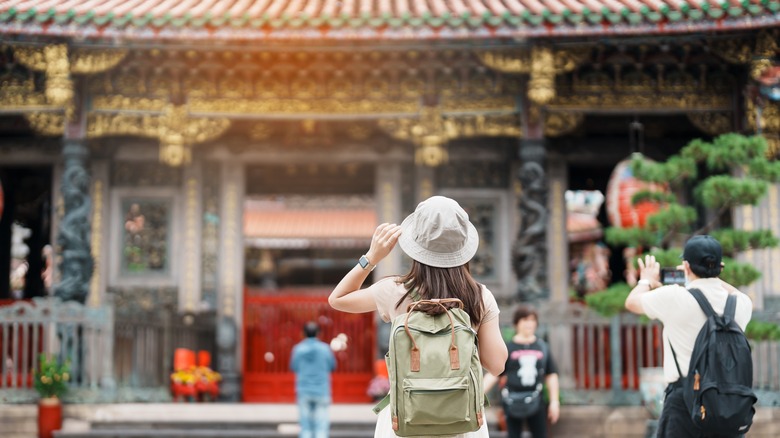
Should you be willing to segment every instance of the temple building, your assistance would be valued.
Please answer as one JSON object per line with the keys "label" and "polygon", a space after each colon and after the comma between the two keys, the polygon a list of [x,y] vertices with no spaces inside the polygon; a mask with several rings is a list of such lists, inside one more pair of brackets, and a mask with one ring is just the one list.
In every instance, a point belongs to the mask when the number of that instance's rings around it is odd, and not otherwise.
{"label": "temple building", "polygon": [[[141,0],[5,0],[0,5],[0,277],[18,281],[0,283],[0,301],[51,295],[93,306],[112,305],[116,316],[114,377],[120,386],[164,387],[173,349],[190,340],[140,335],[139,321],[189,335],[196,348],[212,351],[227,400],[268,401],[293,399],[288,354],[306,320],[317,317],[340,362],[334,385],[336,401],[361,401],[387,334],[374,315],[343,315],[328,308],[325,296],[367,248],[377,223],[401,221],[421,200],[438,193],[459,200],[480,232],[480,249],[470,269],[496,295],[506,319],[517,302],[535,302],[545,309],[566,306],[573,288],[571,260],[600,249],[583,245],[598,239],[597,227],[567,219],[566,191],[604,191],[614,167],[636,151],[660,161],[692,140],[734,131],[765,135],[774,155],[780,151],[780,46],[780,1],[592,0]],[[780,235],[780,192],[773,187],[765,204],[738,214],[743,227],[769,222]],[[769,270],[750,292],[758,307],[780,306],[780,275]],[[397,250],[373,272],[369,281],[404,271],[410,262]],[[780,251],[754,257],[759,269],[779,262]],[[155,375],[144,371],[141,352],[161,360]],[[620,253],[601,253],[616,276]],[[25,249],[14,254],[11,241],[24,242]]]}

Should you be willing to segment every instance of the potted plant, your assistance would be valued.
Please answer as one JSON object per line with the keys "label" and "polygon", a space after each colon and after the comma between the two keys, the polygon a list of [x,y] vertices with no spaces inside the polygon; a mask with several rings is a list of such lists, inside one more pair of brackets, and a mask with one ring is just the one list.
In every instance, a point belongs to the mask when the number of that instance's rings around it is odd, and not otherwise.
{"label": "potted plant", "polygon": [[61,398],[67,391],[70,378],[70,366],[68,362],[63,362],[55,357],[49,357],[45,354],[41,354],[39,358],[39,365],[35,373],[34,387],[40,397],[38,404],[38,425],[40,438],[52,438],[54,430],[59,430],[62,425],[62,407]]}

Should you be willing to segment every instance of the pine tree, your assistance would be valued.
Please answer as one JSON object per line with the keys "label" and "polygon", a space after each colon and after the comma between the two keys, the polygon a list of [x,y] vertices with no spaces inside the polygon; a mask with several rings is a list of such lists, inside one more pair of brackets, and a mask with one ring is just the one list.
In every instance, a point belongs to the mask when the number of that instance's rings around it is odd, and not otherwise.
{"label": "pine tree", "polygon": [[[643,181],[667,185],[670,190],[666,192],[644,190],[636,193],[631,200],[634,205],[646,201],[657,202],[661,208],[648,217],[644,227],[622,228],[610,227],[605,230],[605,239],[610,245],[640,248],[645,253],[654,254],[663,268],[678,266],[683,245],[690,236],[709,233],[719,240],[723,248],[725,267],[720,277],[736,287],[747,286],[759,278],[761,273],[750,264],[736,261],[734,257],[741,252],[752,249],[772,248],[778,245],[778,240],[770,230],[739,230],[731,227],[730,213],[735,207],[758,204],[767,194],[769,184],[780,181],[780,162],[769,160],[766,155],[767,145],[763,137],[730,133],[720,136],[709,142],[699,139],[692,141],[664,162],[649,161],[638,153],[633,157],[631,165],[635,177]],[[586,302],[602,314],[609,315],[623,310],[623,303],[630,289],[626,283],[617,283],[604,291],[586,296]]]}

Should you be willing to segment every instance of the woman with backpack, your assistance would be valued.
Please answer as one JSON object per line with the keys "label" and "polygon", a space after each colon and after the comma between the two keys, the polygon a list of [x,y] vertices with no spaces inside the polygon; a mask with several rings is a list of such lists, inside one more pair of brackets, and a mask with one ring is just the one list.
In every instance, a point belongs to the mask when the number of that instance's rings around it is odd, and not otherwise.
{"label": "woman with backpack", "polygon": [[[479,243],[478,233],[465,211],[455,200],[441,196],[434,196],[420,203],[401,225],[384,223],[376,227],[369,249],[354,268],[346,274],[329,296],[329,303],[334,309],[351,313],[378,311],[384,321],[389,322],[399,315],[406,315],[408,305],[416,301],[455,298],[462,302],[478,341],[478,349],[481,365],[491,374],[498,375],[503,372],[507,356],[506,345],[502,339],[498,321],[499,309],[492,293],[483,285],[477,283],[470,273],[468,263],[475,254]],[[387,277],[366,288],[360,289],[371,270],[389,254],[397,243],[412,260],[411,270],[404,275]],[[399,419],[391,417],[389,407],[384,407],[379,413],[375,437],[395,437]],[[478,430],[457,435],[469,438],[488,437],[487,422],[482,422]],[[484,419],[484,412],[477,415]]]}
{"label": "woman with backpack", "polygon": [[[513,323],[516,333],[507,344],[509,353],[504,372],[500,377],[489,375],[485,376],[484,389],[486,394],[497,382],[501,382],[501,398],[506,421],[508,438],[520,438],[525,423],[533,438],[544,438],[548,436],[547,421],[553,424],[557,422],[560,412],[558,370],[545,341],[537,337],[535,332],[538,326],[538,313],[530,306],[518,306],[513,315]],[[543,400],[543,389],[546,385],[549,398],[549,404]]]}

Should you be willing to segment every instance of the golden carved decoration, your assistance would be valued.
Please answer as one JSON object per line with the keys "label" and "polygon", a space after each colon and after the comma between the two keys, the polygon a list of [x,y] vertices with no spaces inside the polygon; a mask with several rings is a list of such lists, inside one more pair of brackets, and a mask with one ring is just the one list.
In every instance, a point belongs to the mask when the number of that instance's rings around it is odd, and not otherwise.
{"label": "golden carved decoration", "polygon": [[115,49],[109,50],[103,49],[99,50],[91,49],[74,49],[70,57],[70,72],[74,74],[93,74],[107,71],[112,69],[118,65],[126,56],[129,51],[122,49],[123,50]]}
{"label": "golden carved decoration", "polygon": [[717,55],[728,62],[735,64],[746,64],[753,58],[753,51],[749,41],[745,39],[731,38],[714,41],[710,45],[711,50]]}
{"label": "golden carved decoration", "polygon": [[505,73],[526,74],[530,75],[528,94],[529,99],[535,103],[542,105],[549,103],[555,96],[555,79],[556,75],[574,70],[578,66],[588,58],[591,53],[587,50],[572,50],[560,49],[556,50],[546,47],[534,47],[529,50],[497,51],[482,52],[477,55],[483,63],[493,69]]}
{"label": "golden carved decoration", "polygon": [[39,135],[48,136],[62,136],[64,132],[65,120],[65,114],[52,112],[36,112],[26,114],[24,115],[33,130]]}
{"label": "golden carved decoration", "polygon": [[190,147],[195,144],[212,140],[223,134],[230,127],[230,120],[223,118],[194,118],[190,116],[186,107],[169,105],[162,115],[121,113],[117,114],[101,113],[90,114],[88,118],[87,133],[88,137],[96,137],[114,135],[132,135],[155,138],[160,141],[160,160],[168,165],[177,166],[187,163],[191,160],[191,152]]}
{"label": "golden carved decoration", "polygon": [[419,119],[407,118],[379,120],[378,125],[394,138],[405,141],[410,141],[416,146],[415,163],[422,165],[432,167],[440,165],[448,161],[448,154],[445,148],[446,143],[455,136],[454,127],[451,123],[447,123],[442,116],[439,107],[423,107],[420,111]]}
{"label": "golden carved decoration", "polygon": [[719,112],[706,111],[702,112],[691,112],[686,114],[690,122],[698,129],[706,134],[714,136],[726,133],[732,131],[732,114],[727,112]]}
{"label": "golden carved decoration", "polygon": [[43,52],[46,63],[45,69],[46,75],[46,84],[45,93],[47,98],[51,103],[65,107],[71,103],[74,93],[73,84],[70,75],[70,66],[67,51],[67,46],[63,44],[44,46]]}
{"label": "golden carved decoration", "polygon": [[776,57],[780,51],[780,46],[777,41],[777,37],[773,32],[766,30],[762,30],[757,36],[754,42],[748,39],[729,39],[719,40],[710,44],[710,46],[717,55],[729,62],[735,64],[749,64],[749,70],[751,78],[756,79],[760,78],[765,69],[773,65],[772,58]]}
{"label": "golden carved decoration", "polygon": [[693,110],[726,111],[731,109],[731,96],[721,93],[702,93],[668,94],[653,93],[641,94],[637,93],[629,94],[607,93],[599,93],[599,94],[560,96],[551,101],[548,107],[557,110],[591,110],[596,109],[604,111],[624,111],[629,109],[650,110],[692,111]]}
{"label": "golden carved decoration", "polygon": [[768,147],[767,150],[767,156],[771,158],[777,158],[780,153],[780,103],[770,101],[766,102],[758,109],[752,99],[746,99],[746,115],[748,124],[752,131],[760,134],[766,139]]}
{"label": "golden carved decoration", "polygon": [[750,99],[746,99],[746,115],[748,123],[752,131],[757,132],[775,134],[780,133],[780,103],[771,101],[765,102],[760,108],[756,108],[755,103]]}
{"label": "golden carved decoration", "polygon": [[18,111],[22,112],[29,111],[35,111],[59,108],[53,106],[47,102],[46,96],[42,93],[36,92],[34,83],[30,78],[23,79],[9,78],[3,77],[0,82],[0,106],[6,111]]}
{"label": "golden carved decoration", "polygon": [[401,101],[359,100],[361,101],[327,100],[264,99],[209,99],[191,98],[187,104],[193,114],[204,113],[211,114],[218,113],[227,115],[300,114],[319,114],[328,115],[332,114],[347,115],[382,114],[393,113],[415,113],[419,107],[419,103],[415,100]]}
{"label": "golden carved decoration", "polygon": [[95,96],[92,101],[92,109],[99,111],[143,111],[160,112],[164,111],[169,104],[166,100],[161,99],[139,98],[134,98],[118,95],[113,95],[109,96]]}
{"label": "golden carved decoration", "polygon": [[81,74],[88,74],[101,72],[114,67],[126,56],[127,51],[122,50],[118,51],[99,50],[95,51],[83,50],[77,50],[70,52],[66,44],[54,44],[43,47],[13,47],[14,55],[16,60],[30,69],[38,71],[44,71],[46,76],[45,95],[49,103],[65,108],[66,118],[71,118],[74,110],[73,104],[74,88],[70,73]]}
{"label": "golden carved decoration", "polygon": [[437,107],[423,107],[418,118],[406,118],[382,119],[378,121],[378,126],[394,138],[404,141],[410,141],[416,146],[415,161],[419,164],[432,167],[438,166],[448,160],[448,156],[445,146],[447,142],[457,138],[492,136],[521,137],[522,133],[520,121],[517,114],[450,116],[442,115],[441,109]]}
{"label": "golden carved decoration", "polygon": [[443,99],[439,106],[444,112],[460,112],[464,113],[471,112],[486,112],[497,113],[499,112],[514,113],[519,110],[516,96],[508,96],[500,96],[477,98],[465,98]]}
{"label": "golden carved decoration", "polygon": [[558,137],[569,133],[578,128],[584,119],[584,113],[566,112],[545,112],[544,135],[547,137]]}
{"label": "golden carved decoration", "polygon": [[529,99],[534,103],[542,105],[549,103],[555,96],[555,78],[556,72],[555,67],[555,63],[552,51],[548,48],[534,48],[531,53],[531,66],[528,95]]}

